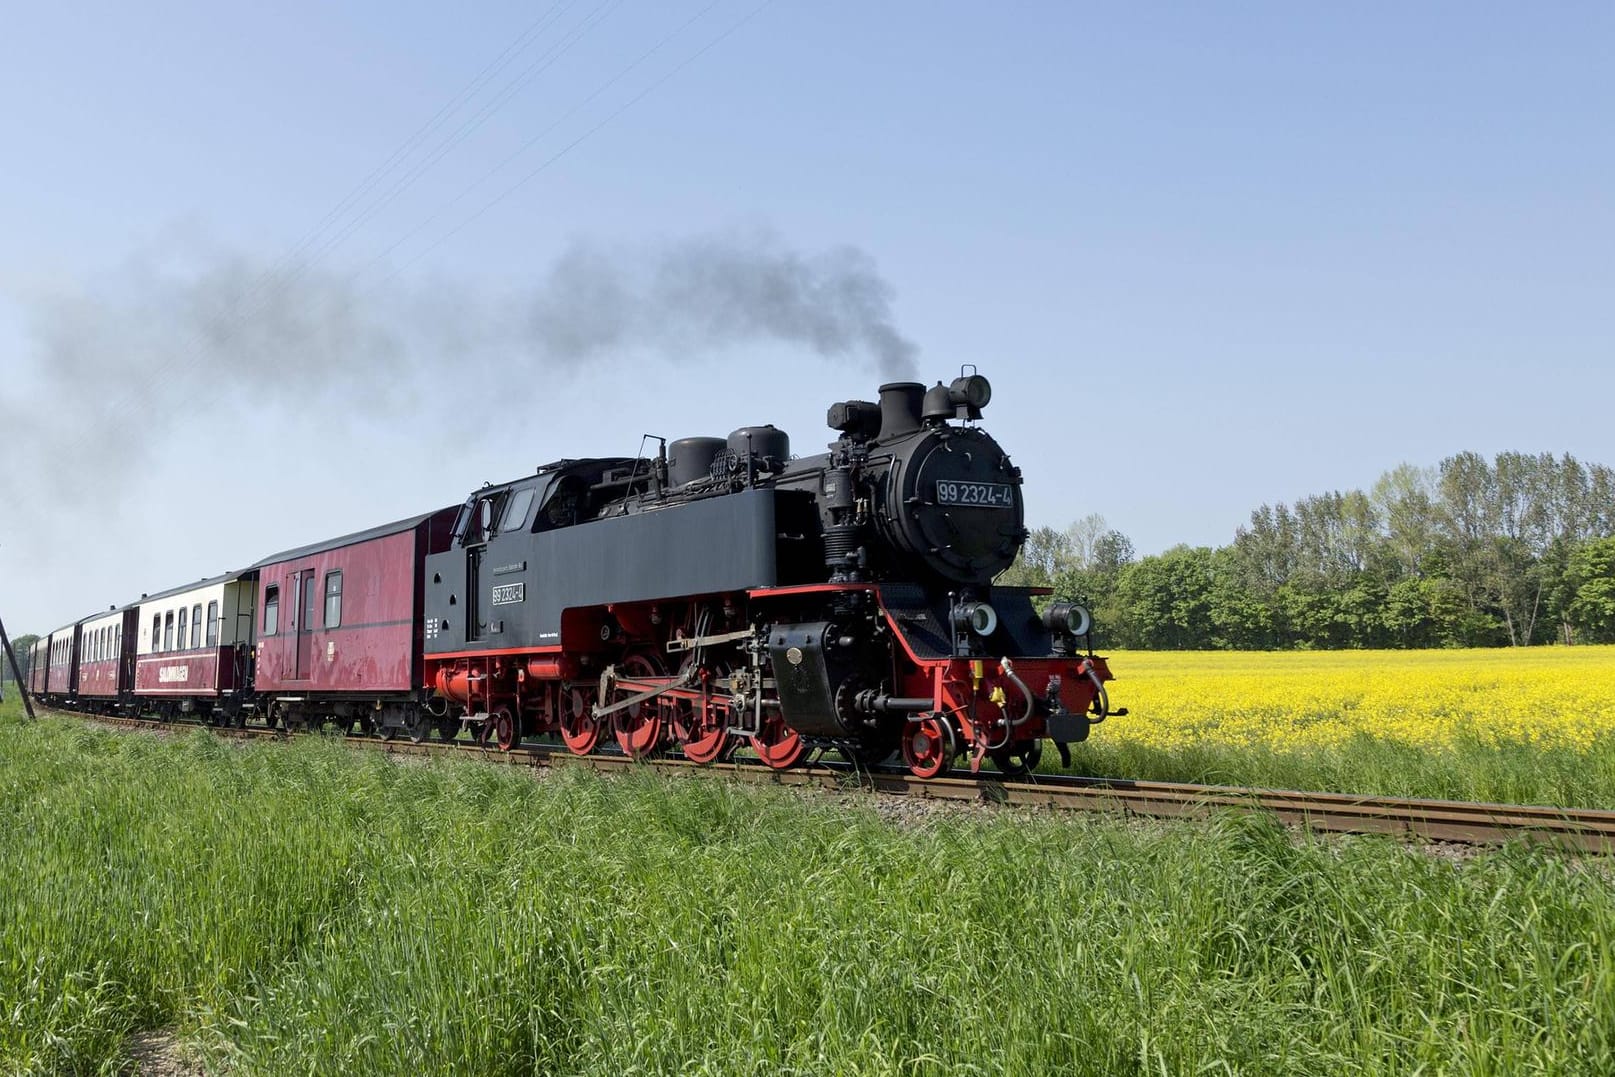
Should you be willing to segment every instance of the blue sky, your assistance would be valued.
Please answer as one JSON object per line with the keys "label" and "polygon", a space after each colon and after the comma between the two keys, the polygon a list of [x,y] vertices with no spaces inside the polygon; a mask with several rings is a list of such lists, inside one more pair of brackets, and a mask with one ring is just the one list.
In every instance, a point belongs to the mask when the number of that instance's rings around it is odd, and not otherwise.
{"label": "blue sky", "polygon": [[[116,436],[136,439],[122,471],[85,462],[52,471],[6,437],[23,474],[0,518],[0,612],[13,632],[36,630],[307,541],[460,500],[468,489],[562,455],[632,453],[645,430],[674,437],[774,421],[803,453],[822,447],[827,403],[872,394],[880,377],[862,355],[826,360],[784,340],[632,347],[575,364],[535,363],[518,349],[485,364],[426,363],[377,394],[318,368],[269,402],[218,390],[168,305],[143,306],[143,280],[161,276],[171,300],[199,265],[276,266],[313,234],[319,257],[289,264],[390,311],[441,298],[440,321],[463,336],[537,286],[574,240],[637,249],[709,235],[764,235],[807,256],[849,245],[864,251],[893,289],[892,315],[929,382],[975,362],[997,389],[985,421],[1025,469],[1031,523],[1060,525],[1097,511],[1149,553],[1179,542],[1222,544],[1257,504],[1361,485],[1402,461],[1424,465],[1461,450],[1556,450],[1615,464],[1615,131],[1615,8],[1607,4],[1133,5],[902,3],[564,1],[558,4],[35,5],[9,12],[0,45],[0,404],[48,423],[53,453],[116,455]],[[111,362],[123,333],[142,335],[122,375],[64,395],[47,327],[113,305],[121,311],[96,354]],[[556,19],[372,192],[333,217],[332,210],[548,11]],[[577,41],[386,202],[377,197],[570,32]],[[605,83],[687,21],[686,29],[610,87]]]}

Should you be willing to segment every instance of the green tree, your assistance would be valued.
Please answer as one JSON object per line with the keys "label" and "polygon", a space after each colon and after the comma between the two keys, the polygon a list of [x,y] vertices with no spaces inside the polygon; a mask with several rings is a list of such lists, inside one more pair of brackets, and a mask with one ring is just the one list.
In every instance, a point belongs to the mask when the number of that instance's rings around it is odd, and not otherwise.
{"label": "green tree", "polygon": [[[32,658],[32,649],[39,637],[34,634],[26,634],[10,639],[25,683],[29,674]],[[0,682],[10,683],[13,679],[10,663],[4,654],[0,652]]]}
{"label": "green tree", "polygon": [[1197,649],[1211,647],[1213,638],[1210,600],[1213,552],[1210,548],[1179,545],[1158,556],[1146,557],[1124,569],[1117,582],[1116,603],[1127,645],[1149,649]]}
{"label": "green tree", "polygon": [[1567,575],[1574,588],[1574,598],[1569,604],[1569,618],[1580,638],[1588,642],[1615,642],[1615,538],[1602,538],[1585,543],[1570,557]]}

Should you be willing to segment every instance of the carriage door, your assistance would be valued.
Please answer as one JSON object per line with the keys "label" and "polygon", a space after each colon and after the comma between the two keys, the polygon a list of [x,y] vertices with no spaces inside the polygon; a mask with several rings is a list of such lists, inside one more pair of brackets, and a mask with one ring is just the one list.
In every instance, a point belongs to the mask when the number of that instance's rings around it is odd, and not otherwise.
{"label": "carriage door", "polygon": [[317,572],[312,569],[294,573],[294,593],[298,595],[298,608],[295,613],[296,646],[294,679],[303,680],[312,676],[312,630],[314,622],[313,615],[316,598],[315,590],[317,579]]}

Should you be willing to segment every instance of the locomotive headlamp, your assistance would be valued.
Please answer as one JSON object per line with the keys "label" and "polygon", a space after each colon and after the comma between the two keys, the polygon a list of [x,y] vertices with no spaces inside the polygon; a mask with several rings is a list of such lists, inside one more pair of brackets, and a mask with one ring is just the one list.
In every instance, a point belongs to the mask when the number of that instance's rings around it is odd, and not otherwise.
{"label": "locomotive headlamp", "polygon": [[1043,615],[1043,624],[1051,631],[1068,633],[1073,636],[1085,636],[1092,628],[1092,618],[1089,610],[1080,604],[1067,602],[1057,602],[1050,605]]}
{"label": "locomotive headlamp", "polygon": [[996,629],[998,622],[998,616],[992,606],[984,602],[964,602],[955,608],[954,617],[956,625],[968,629],[975,634],[984,637],[990,636]]}
{"label": "locomotive headlamp", "polygon": [[973,374],[954,379],[949,388],[949,394],[957,406],[966,406],[978,411],[986,406],[991,398],[991,386],[987,378],[978,374]]}

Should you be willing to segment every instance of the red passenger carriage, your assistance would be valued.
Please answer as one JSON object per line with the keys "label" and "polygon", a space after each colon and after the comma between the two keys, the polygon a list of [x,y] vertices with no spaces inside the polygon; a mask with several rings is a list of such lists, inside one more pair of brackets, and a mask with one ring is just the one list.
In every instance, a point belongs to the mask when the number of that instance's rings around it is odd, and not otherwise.
{"label": "red passenger carriage", "polygon": [[77,650],[79,642],[79,625],[75,623],[51,632],[44,697],[49,702],[70,702],[76,695]]}
{"label": "red passenger carriage", "polygon": [[318,724],[328,719],[392,730],[425,731],[420,662],[421,608],[424,557],[448,547],[456,509],[449,508],[278,554],[255,564],[259,608],[256,677],[259,704],[273,723]]}
{"label": "red passenger carriage", "polygon": [[133,702],[133,694],[138,606],[130,606],[84,620],[80,625],[81,644],[77,671],[78,699],[82,708],[106,713]]}
{"label": "red passenger carriage", "polygon": [[35,640],[31,646],[27,688],[29,695],[39,700],[45,697],[49,663],[50,637],[46,635]]}

